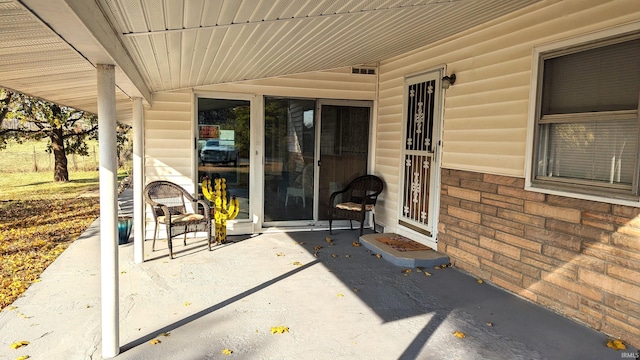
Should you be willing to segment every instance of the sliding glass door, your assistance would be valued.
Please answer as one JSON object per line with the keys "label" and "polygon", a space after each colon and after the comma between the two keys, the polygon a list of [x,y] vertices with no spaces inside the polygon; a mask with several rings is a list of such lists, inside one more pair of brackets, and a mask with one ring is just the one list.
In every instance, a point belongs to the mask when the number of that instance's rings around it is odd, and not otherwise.
{"label": "sliding glass door", "polygon": [[277,98],[265,97],[264,174],[264,226],[326,226],[329,197],[332,192],[340,189],[357,176],[367,173],[371,102],[333,101]]}
{"label": "sliding glass door", "polygon": [[199,198],[203,199],[201,184],[205,177],[212,179],[222,178],[226,179],[227,197],[235,196],[239,199],[240,211],[236,218],[238,221],[249,220],[250,159],[249,155],[250,143],[250,101],[246,100],[211,98],[200,97],[197,101],[197,137],[196,141],[197,171],[198,180],[197,187]]}
{"label": "sliding glass door", "polygon": [[290,225],[307,225],[313,222],[315,201],[314,194],[315,159],[315,100],[308,100],[273,98],[266,97],[264,106],[265,110],[264,189],[264,223],[268,226],[276,226],[286,222]]}
{"label": "sliding glass door", "polygon": [[369,129],[371,107],[369,102],[346,102],[327,101],[320,104],[320,160],[318,188],[318,220],[328,220],[329,201],[331,193],[341,189],[356,177],[367,173],[368,165]]}

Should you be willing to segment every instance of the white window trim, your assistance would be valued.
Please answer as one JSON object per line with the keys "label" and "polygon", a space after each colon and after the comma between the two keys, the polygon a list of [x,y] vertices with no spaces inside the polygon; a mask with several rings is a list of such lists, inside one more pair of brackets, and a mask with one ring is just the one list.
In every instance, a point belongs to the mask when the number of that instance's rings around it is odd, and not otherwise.
{"label": "white window trim", "polygon": [[630,33],[640,31],[640,22],[635,22],[575,37],[540,45],[533,48],[529,100],[528,122],[527,127],[525,168],[525,190],[547,194],[594,201],[627,206],[640,207],[640,200],[632,200],[577,193],[573,192],[534,187],[532,183],[533,176],[532,165],[535,147],[534,140],[534,136],[536,128],[536,117],[538,105],[538,90],[542,83],[540,75],[542,68],[541,55],[548,52],[561,50],[564,48],[572,48],[577,46],[611,37],[624,35]]}

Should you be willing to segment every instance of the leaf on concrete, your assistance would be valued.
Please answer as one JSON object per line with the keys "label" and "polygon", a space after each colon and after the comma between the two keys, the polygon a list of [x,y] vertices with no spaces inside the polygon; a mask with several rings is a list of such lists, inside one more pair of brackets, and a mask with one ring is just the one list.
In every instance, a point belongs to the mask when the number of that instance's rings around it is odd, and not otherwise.
{"label": "leaf on concrete", "polygon": [[452,334],[455,336],[461,339],[466,337],[466,336],[463,332],[457,331],[456,331]]}
{"label": "leaf on concrete", "polygon": [[424,271],[425,276],[432,276],[432,274],[426,271]]}
{"label": "leaf on concrete", "polygon": [[154,345],[159,344],[162,342],[158,339],[154,339],[150,341],[150,344]]}
{"label": "leaf on concrete", "polygon": [[412,269],[403,269],[401,272],[405,274],[410,274],[412,271]]}
{"label": "leaf on concrete", "polygon": [[229,349],[223,349],[221,353],[225,355],[229,355],[233,353],[233,351]]}
{"label": "leaf on concrete", "polygon": [[491,322],[486,322],[486,325],[490,327],[493,327],[494,324]]}
{"label": "leaf on concrete", "polygon": [[285,253],[281,252],[277,253],[276,252],[276,256],[280,257],[285,256]]}
{"label": "leaf on concrete", "polygon": [[164,332],[159,335],[161,336],[168,337],[170,336],[170,332]]}
{"label": "leaf on concrete", "polygon": [[15,359],[18,360],[25,360],[30,358],[30,356],[28,355],[21,355],[23,356],[19,356],[19,357]]}
{"label": "leaf on concrete", "polygon": [[291,264],[297,266],[302,266],[302,263],[298,261],[296,261]]}
{"label": "leaf on concrete", "polygon": [[610,339],[609,341],[608,339],[606,346],[613,349],[617,351],[622,350],[626,350],[626,348],[625,344],[621,341],[617,339],[613,340],[614,339]]}
{"label": "leaf on concrete", "polygon": [[190,302],[186,301],[185,301],[183,305],[185,306],[189,306],[192,304]]}
{"label": "leaf on concrete", "polygon": [[29,345],[30,342],[26,341],[18,341],[11,344],[11,346],[12,349],[17,349],[24,346]]}
{"label": "leaf on concrete", "polygon": [[339,256],[336,254],[331,254],[331,257],[336,258]]}
{"label": "leaf on concrete", "polygon": [[327,243],[328,243],[332,244],[333,240],[329,237],[325,237],[327,238],[325,239]]}
{"label": "leaf on concrete", "polygon": [[338,292],[337,297],[341,298],[345,296],[343,295],[345,294],[339,293]]}
{"label": "leaf on concrete", "polygon": [[353,247],[358,247],[362,245],[357,241],[353,241],[352,244]]}
{"label": "leaf on concrete", "polygon": [[278,333],[280,334],[287,333],[289,332],[289,328],[286,326],[278,326],[274,327],[271,327],[271,333],[274,334]]}
{"label": "leaf on concrete", "polygon": [[313,248],[316,252],[324,247],[318,245],[317,246],[313,246],[315,247]]}
{"label": "leaf on concrete", "polygon": [[381,256],[383,255],[379,254],[374,255],[379,259],[383,257]]}
{"label": "leaf on concrete", "polygon": [[485,282],[481,279],[479,278],[475,281],[479,284],[483,284]]}

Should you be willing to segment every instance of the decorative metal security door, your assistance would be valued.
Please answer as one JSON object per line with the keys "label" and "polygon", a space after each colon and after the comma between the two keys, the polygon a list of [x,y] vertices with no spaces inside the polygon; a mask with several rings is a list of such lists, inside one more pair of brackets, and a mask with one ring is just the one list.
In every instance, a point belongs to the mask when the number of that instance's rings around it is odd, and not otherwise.
{"label": "decorative metal security door", "polygon": [[404,168],[401,188],[400,233],[403,229],[411,235],[421,235],[417,240],[435,247],[435,204],[437,164],[435,163],[436,155],[435,149],[439,138],[438,134],[440,114],[440,72],[436,72],[409,79],[405,82],[405,117],[403,131],[404,136],[403,153],[403,162]]}

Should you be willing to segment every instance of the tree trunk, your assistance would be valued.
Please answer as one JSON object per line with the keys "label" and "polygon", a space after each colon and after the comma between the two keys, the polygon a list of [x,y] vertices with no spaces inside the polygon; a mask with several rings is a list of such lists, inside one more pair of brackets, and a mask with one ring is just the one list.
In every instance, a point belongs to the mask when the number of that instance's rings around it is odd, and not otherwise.
{"label": "tree trunk", "polygon": [[67,158],[65,152],[64,142],[63,135],[63,131],[61,128],[57,128],[52,131],[50,136],[52,149],[54,156],[54,181],[61,182],[65,182],[69,181],[69,176],[67,162]]}

